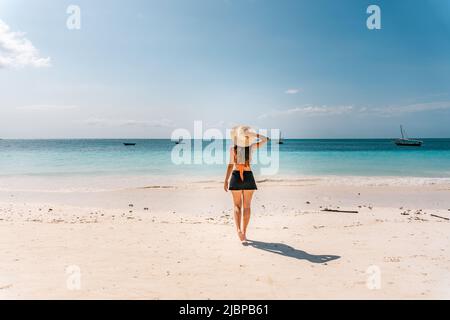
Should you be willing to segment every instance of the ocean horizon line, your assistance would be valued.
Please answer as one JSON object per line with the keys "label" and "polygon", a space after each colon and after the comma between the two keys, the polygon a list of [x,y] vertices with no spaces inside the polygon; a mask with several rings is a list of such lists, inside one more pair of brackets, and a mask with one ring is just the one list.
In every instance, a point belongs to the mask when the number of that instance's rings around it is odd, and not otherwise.
{"label": "ocean horizon line", "polygon": [[[54,140],[54,141],[61,140],[122,140],[126,141],[133,140],[167,140],[176,141],[176,139],[168,138],[119,138],[100,138],[90,137],[88,138],[0,138],[0,141],[25,141],[23,140],[32,141],[40,141],[47,140],[45,141]],[[388,137],[382,138],[378,137],[368,138],[298,138],[296,137],[292,138],[288,138],[284,137],[282,139],[283,141],[292,140],[347,140],[394,140],[399,138],[397,137]],[[450,137],[411,137],[415,139],[434,140],[445,140],[450,139]],[[211,139],[192,139],[182,139],[185,140],[194,140],[211,141]],[[216,139],[219,140],[231,140],[229,139]],[[276,141],[279,139],[270,139]]]}

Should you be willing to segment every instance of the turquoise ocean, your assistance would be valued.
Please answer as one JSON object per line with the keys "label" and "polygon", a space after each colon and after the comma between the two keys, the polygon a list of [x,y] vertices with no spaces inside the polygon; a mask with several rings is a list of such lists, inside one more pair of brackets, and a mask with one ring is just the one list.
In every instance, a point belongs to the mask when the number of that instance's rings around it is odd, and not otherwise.
{"label": "turquoise ocean", "polygon": [[[167,139],[130,140],[124,139],[90,139],[88,140],[0,140],[0,176],[48,176],[87,175],[97,176],[106,175],[122,175],[167,176],[171,175],[202,176],[215,176],[225,174],[225,164],[175,164],[172,160],[171,155],[176,143]],[[397,147],[391,139],[307,139],[287,139],[279,147],[278,157],[279,161],[279,174],[285,176],[319,176],[323,175],[352,176],[387,176],[449,178],[450,174],[450,139],[424,139],[423,147]],[[202,141],[199,148],[207,149],[211,142]],[[194,148],[193,141],[185,141],[185,148]],[[125,146],[123,142],[134,142],[136,146]],[[263,165],[255,164],[255,170],[259,170]],[[223,150],[229,150],[224,143]]]}

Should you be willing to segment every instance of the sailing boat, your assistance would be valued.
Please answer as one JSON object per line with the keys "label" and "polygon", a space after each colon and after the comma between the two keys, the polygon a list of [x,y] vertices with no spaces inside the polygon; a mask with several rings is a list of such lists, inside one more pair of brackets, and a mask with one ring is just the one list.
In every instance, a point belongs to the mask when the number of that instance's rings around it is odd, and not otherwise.
{"label": "sailing boat", "polygon": [[401,139],[397,139],[394,141],[397,146],[421,146],[423,142],[420,140],[411,139],[407,138],[405,133],[404,132],[403,127],[404,126],[400,125],[400,129],[402,137]]}
{"label": "sailing boat", "polygon": [[279,133],[279,137],[277,143],[280,144],[284,144],[284,143],[281,136],[281,130]]}

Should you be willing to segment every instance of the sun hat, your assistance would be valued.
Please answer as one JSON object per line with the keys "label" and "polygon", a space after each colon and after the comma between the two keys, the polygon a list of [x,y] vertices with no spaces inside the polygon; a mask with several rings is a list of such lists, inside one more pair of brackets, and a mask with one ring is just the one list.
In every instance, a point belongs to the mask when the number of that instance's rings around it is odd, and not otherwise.
{"label": "sun hat", "polygon": [[240,147],[247,147],[251,145],[252,145],[256,138],[255,131],[249,126],[243,125],[239,125],[232,128],[230,133],[231,139],[235,145],[239,146]]}

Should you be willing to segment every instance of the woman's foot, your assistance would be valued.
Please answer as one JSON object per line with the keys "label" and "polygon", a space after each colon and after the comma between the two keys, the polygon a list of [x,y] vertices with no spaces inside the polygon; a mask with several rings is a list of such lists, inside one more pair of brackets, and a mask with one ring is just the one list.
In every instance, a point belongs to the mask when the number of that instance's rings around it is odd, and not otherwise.
{"label": "woman's foot", "polygon": [[239,229],[238,232],[238,236],[240,240],[241,241],[245,241],[245,236]]}

